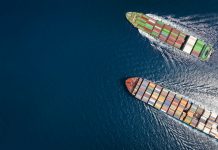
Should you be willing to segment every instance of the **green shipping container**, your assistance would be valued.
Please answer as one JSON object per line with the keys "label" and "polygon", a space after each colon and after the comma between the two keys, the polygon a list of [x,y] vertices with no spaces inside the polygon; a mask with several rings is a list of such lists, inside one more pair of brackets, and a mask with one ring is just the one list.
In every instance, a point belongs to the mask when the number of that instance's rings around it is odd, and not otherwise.
{"label": "green shipping container", "polygon": [[147,22],[143,19],[139,17],[139,18],[136,19],[139,20],[141,22],[145,23]]}
{"label": "green shipping container", "polygon": [[161,34],[167,37],[167,36],[170,34],[165,32],[165,31],[162,31]]}
{"label": "green shipping container", "polygon": [[195,45],[194,48],[196,51],[201,51],[203,47],[204,46]]}
{"label": "green shipping container", "polygon": [[164,32],[169,33],[170,33],[170,31],[166,29],[163,29]]}
{"label": "green shipping container", "polygon": [[146,24],[142,22],[141,22],[138,20],[136,20],[136,23],[142,26],[146,26]]}
{"label": "green shipping container", "polygon": [[151,34],[156,37],[158,36],[158,33],[157,33],[153,31]]}
{"label": "green shipping container", "polygon": [[201,40],[198,39],[197,42],[198,43],[201,45],[205,45],[205,43]]}
{"label": "green shipping container", "polygon": [[153,28],[153,26],[147,23],[145,25],[148,29],[152,30]]}

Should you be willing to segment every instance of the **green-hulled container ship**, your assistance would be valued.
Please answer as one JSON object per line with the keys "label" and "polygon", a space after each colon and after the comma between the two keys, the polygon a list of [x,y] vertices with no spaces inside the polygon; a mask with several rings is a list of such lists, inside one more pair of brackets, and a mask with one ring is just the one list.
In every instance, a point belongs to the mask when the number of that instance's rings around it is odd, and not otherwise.
{"label": "green-hulled container ship", "polygon": [[202,61],[207,61],[210,57],[213,51],[213,49],[211,45],[204,42],[204,41],[193,36],[183,32],[167,24],[160,20],[152,18],[147,15],[142,13],[132,12],[127,12],[126,15],[127,20],[135,27],[144,32],[150,35],[156,39],[158,39],[163,42],[167,43],[167,44],[187,53],[198,58]]}

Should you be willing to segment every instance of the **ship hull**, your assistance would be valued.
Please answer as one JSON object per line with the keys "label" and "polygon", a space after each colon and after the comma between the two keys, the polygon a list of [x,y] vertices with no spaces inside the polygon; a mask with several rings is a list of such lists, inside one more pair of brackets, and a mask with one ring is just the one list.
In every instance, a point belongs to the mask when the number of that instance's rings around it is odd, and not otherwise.
{"label": "ship hull", "polygon": [[136,77],[132,78],[128,78],[126,81],[126,86],[128,90],[133,96],[139,100],[140,100],[154,108],[161,111],[174,118],[186,124],[191,127],[200,131],[216,139],[218,139],[218,117],[216,113],[207,110],[202,106],[196,104],[192,102],[185,97],[177,93],[173,92],[168,89],[154,83],[148,80],[142,78]]}
{"label": "ship hull", "polygon": [[212,46],[208,44],[207,45],[204,41],[193,36],[183,32],[169,25],[164,23],[160,20],[158,20],[141,13],[129,12],[126,15],[127,20],[135,27],[152,36],[156,39],[158,39],[163,42],[169,45],[174,47],[179,50],[184,52],[195,57],[196,57],[202,61],[207,61],[210,57],[213,51]]}

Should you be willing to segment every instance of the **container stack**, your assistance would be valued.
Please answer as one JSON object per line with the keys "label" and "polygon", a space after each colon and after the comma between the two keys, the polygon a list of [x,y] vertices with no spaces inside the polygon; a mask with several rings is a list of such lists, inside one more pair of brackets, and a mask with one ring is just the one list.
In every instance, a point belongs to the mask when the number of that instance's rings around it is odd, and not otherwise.
{"label": "container stack", "polygon": [[179,31],[175,29],[172,29],[172,30],[167,40],[167,43],[172,46],[173,46],[176,41],[176,40],[179,35]]}
{"label": "container stack", "polygon": [[183,51],[189,54],[191,54],[193,47],[194,46],[197,39],[198,38],[192,37],[194,36],[189,36],[189,37],[183,49]]}
{"label": "container stack", "polygon": [[204,111],[204,108],[203,108],[199,106],[196,111],[190,124],[192,127],[196,127],[198,124],[199,120],[202,115]]}
{"label": "container stack", "polygon": [[153,106],[158,98],[162,89],[162,87],[158,85],[157,85],[153,92],[153,95],[152,93],[151,97],[148,102],[149,105]]}
{"label": "container stack", "polygon": [[180,32],[178,37],[174,45],[176,48],[181,49],[182,46],[185,41],[185,39],[186,35],[184,33]]}
{"label": "container stack", "polygon": [[163,28],[159,37],[160,40],[164,42],[166,41],[171,31],[172,27],[170,27],[170,26],[165,24]]}
{"label": "container stack", "polygon": [[187,113],[187,115],[185,119],[184,120],[185,123],[190,124],[194,115],[196,111],[198,106],[194,104],[193,103],[190,109]]}
{"label": "container stack", "polygon": [[179,30],[170,26],[170,25],[164,23],[160,20],[157,19],[157,20],[152,17],[150,17],[141,13],[132,12],[128,12],[126,15],[127,19],[137,28],[146,33],[152,36],[156,39],[158,39],[163,42],[167,43],[167,44],[185,52],[200,59],[200,60],[204,61],[208,60],[211,55],[213,51],[212,45],[204,43],[203,41],[196,38],[187,34],[187,35]]}
{"label": "container stack", "polygon": [[174,98],[175,94],[176,93],[170,92],[169,93],[161,109],[162,111],[166,113],[168,110]]}
{"label": "container stack", "polygon": [[133,91],[132,94],[135,95],[139,88],[141,84],[142,80],[142,78],[139,78],[139,80],[136,85],[136,86]]}
{"label": "container stack", "polygon": [[152,32],[151,35],[157,38],[158,38],[164,25],[164,23],[160,21],[156,21],[156,23]]}
{"label": "container stack", "polygon": [[180,118],[181,121],[183,121],[187,115],[188,110],[191,108],[192,104],[192,103],[188,101],[188,102],[185,107],[183,112]]}
{"label": "container stack", "polygon": [[215,122],[217,115],[215,113],[211,113],[210,117],[208,119],[205,127],[203,131],[208,134],[209,134],[212,128],[213,122]]}
{"label": "container stack", "polygon": [[150,81],[140,78],[134,78],[130,81],[132,81],[135,83],[131,84],[128,82],[127,88],[130,84],[134,86],[129,88],[134,90],[129,90],[136,98],[141,100],[154,107],[159,110],[160,110],[192,127],[197,129],[218,139],[218,119],[217,114],[214,113],[206,110],[202,107],[184,98],[183,96],[168,90]]}
{"label": "container stack", "polygon": [[144,91],[145,91],[148,84],[148,81],[147,80],[143,80],[143,82],[142,82],[140,87],[137,92],[136,97],[136,98],[141,99],[144,93]]}
{"label": "container stack", "polygon": [[157,21],[151,18],[149,18],[146,23],[144,27],[144,29],[147,33],[151,34],[152,31],[156,22]]}
{"label": "container stack", "polygon": [[146,15],[142,15],[141,18],[142,19],[146,22],[151,18]]}
{"label": "container stack", "polygon": [[168,114],[171,116],[173,116],[179,104],[182,97],[181,96],[177,94],[174,98],[174,99],[167,113]]}
{"label": "container stack", "polygon": [[150,82],[147,88],[143,97],[142,98],[143,101],[147,103],[149,99],[153,92],[156,85],[156,84]]}
{"label": "container stack", "polygon": [[217,121],[218,119],[217,114],[213,113],[211,114],[212,118],[211,121],[214,121],[214,117],[215,119],[216,124],[212,123],[212,126],[210,131],[210,135],[214,137],[218,138],[217,130],[218,126],[218,121],[216,123],[216,119]]}
{"label": "container stack", "polygon": [[169,92],[168,90],[164,89],[161,91],[161,93],[154,107],[158,109],[162,109],[161,108]]}
{"label": "container stack", "polygon": [[143,19],[139,17],[137,17],[137,19],[135,21],[136,25],[137,23],[137,28],[142,29],[140,30],[144,30],[145,24],[146,26],[146,21]]}
{"label": "container stack", "polygon": [[182,100],[181,100],[179,105],[174,115],[175,118],[180,119],[181,116],[183,111],[184,111],[185,107],[186,106],[188,101],[186,99],[182,98]]}
{"label": "container stack", "polygon": [[211,50],[211,46],[207,45],[205,45],[202,50],[199,57],[200,57],[201,60],[207,60],[208,58],[209,51]]}
{"label": "container stack", "polygon": [[198,57],[199,57],[200,54],[205,44],[204,42],[198,39],[192,51],[191,55]]}
{"label": "container stack", "polygon": [[202,130],[204,129],[206,122],[208,119],[210,115],[210,112],[206,110],[205,110],[199,121],[198,126],[197,124],[197,129]]}

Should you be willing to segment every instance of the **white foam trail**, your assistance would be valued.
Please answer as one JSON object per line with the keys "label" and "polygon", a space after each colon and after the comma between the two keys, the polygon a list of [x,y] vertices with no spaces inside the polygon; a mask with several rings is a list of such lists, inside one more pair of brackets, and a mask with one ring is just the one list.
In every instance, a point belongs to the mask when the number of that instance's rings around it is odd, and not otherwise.
{"label": "white foam trail", "polygon": [[[148,14],[155,19],[161,20],[165,23],[170,25],[184,32],[192,35],[204,40],[204,41],[213,45],[215,51],[213,55],[208,62],[201,62],[193,57],[167,44],[162,42],[158,39],[153,38],[152,36],[140,30],[139,29],[139,33],[144,37],[148,38],[152,46],[159,51],[163,57],[167,67],[162,70],[163,77],[158,79],[156,83],[167,87],[173,91],[180,93],[189,97],[188,99],[195,103],[205,107],[205,109],[210,110],[218,114],[218,76],[217,78],[218,70],[217,64],[218,62],[218,54],[216,54],[216,50],[218,47],[217,41],[218,39],[218,16],[213,14],[214,15],[206,15],[202,16],[198,15],[177,18],[173,18],[173,16],[168,16],[160,17],[153,14]],[[196,142],[201,142],[205,144],[209,149],[214,149],[214,145],[209,145],[217,142],[210,142],[212,141],[216,141],[209,137],[205,134],[200,132],[195,129],[191,130],[198,134],[192,134],[188,131],[192,128],[179,121],[175,119],[178,124],[178,127],[172,123],[171,118],[167,119],[160,112],[160,116],[155,119],[159,124],[165,128],[167,133],[173,133],[178,141],[182,136],[183,138],[181,142],[186,147],[190,144],[190,140],[196,139],[193,144],[196,146]],[[189,129],[188,130],[180,127],[180,123],[181,124]],[[151,111],[151,113],[155,113],[155,111]],[[179,129],[181,131],[176,131]]]}

